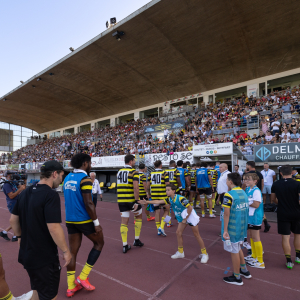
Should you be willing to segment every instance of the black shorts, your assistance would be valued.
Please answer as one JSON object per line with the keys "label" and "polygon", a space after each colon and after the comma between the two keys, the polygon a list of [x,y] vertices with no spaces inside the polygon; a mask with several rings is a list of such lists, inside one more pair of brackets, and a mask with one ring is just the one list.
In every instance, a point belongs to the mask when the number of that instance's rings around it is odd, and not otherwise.
{"label": "black shorts", "polygon": [[191,185],[191,187],[190,191],[192,191],[196,192],[196,186],[195,185]]}
{"label": "black shorts", "polygon": [[83,233],[86,236],[91,235],[89,234],[95,233],[95,229],[93,221],[88,223],[78,224],[70,223],[66,223],[66,225],[68,233],[69,234]]}
{"label": "black shorts", "polygon": [[[121,212],[123,212],[132,211],[133,207],[136,202],[118,202],[119,210]],[[135,210],[139,210],[143,207],[139,204],[137,209]]]}
{"label": "black shorts", "polygon": [[28,273],[30,280],[32,290],[37,290],[38,295],[40,300],[50,300],[56,297],[58,293],[58,290],[60,281],[61,267],[58,259],[57,262],[49,264],[47,266],[37,269],[25,269]]}
{"label": "black shorts", "polygon": [[261,225],[259,226],[254,225],[250,224],[248,224],[248,229],[253,230],[260,230],[261,229]]}
{"label": "black shorts", "polygon": [[300,234],[300,220],[292,221],[282,221],[278,220],[277,224],[278,228],[278,234],[283,235],[290,235],[291,233],[291,232],[295,234]]}
{"label": "black shorts", "polygon": [[198,189],[199,195],[205,194],[206,195],[212,195],[213,191],[212,193],[212,188],[200,188],[202,189]]}

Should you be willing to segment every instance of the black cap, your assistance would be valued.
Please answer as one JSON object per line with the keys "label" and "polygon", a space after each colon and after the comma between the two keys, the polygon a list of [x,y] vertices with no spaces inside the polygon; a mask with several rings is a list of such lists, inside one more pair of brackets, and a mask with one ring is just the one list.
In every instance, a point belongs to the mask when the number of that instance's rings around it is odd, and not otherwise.
{"label": "black cap", "polygon": [[55,160],[50,160],[52,161],[48,161],[44,163],[41,167],[41,172],[53,171],[64,170],[62,165],[57,161]]}

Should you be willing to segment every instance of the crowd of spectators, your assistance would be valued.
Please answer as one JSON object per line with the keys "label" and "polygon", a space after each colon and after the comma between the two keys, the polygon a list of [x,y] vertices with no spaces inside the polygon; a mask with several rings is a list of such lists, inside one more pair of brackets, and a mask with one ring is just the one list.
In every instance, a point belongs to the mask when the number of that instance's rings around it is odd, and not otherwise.
{"label": "crowd of spectators", "polygon": [[[196,108],[193,114],[188,113],[185,117],[185,128],[174,131],[165,131],[160,139],[154,134],[144,134],[144,127],[162,123],[161,119],[157,118],[141,119],[112,127],[101,128],[90,131],[48,139],[37,144],[29,145],[18,150],[6,157],[6,163],[13,163],[40,162],[52,159],[60,161],[71,159],[73,155],[79,152],[85,152],[95,157],[121,155],[129,153],[143,155],[149,153],[164,153],[171,154],[172,152],[191,151],[194,145],[232,142],[246,155],[253,155],[253,145],[295,142],[300,142],[299,127],[299,111],[300,89],[295,87],[291,90],[277,91],[260,98],[248,97],[243,94],[239,97],[222,103],[211,104],[200,110]],[[250,129],[256,129],[259,133],[248,134]]]}

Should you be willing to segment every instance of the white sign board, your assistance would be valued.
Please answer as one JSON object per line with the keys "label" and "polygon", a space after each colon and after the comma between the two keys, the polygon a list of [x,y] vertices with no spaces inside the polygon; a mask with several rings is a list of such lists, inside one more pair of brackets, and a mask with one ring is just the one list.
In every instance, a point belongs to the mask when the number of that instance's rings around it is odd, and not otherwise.
{"label": "white sign board", "polygon": [[170,161],[173,160],[176,162],[180,160],[184,161],[182,162],[185,162],[189,161],[192,165],[193,161],[193,152],[191,151],[188,151],[184,152],[175,152],[172,154],[168,155],[164,153],[158,154],[145,154],[145,164],[148,165],[153,165],[155,161],[160,160],[161,160],[163,165],[165,166],[169,165]]}
{"label": "white sign board", "polygon": [[7,169],[6,165],[0,165],[0,170],[4,170],[3,171]]}
{"label": "white sign board", "polygon": [[246,170],[246,165],[247,161],[243,160],[238,160],[237,164],[239,165],[239,170],[243,172],[244,174]]}
{"label": "white sign board", "polygon": [[124,159],[125,155],[120,155],[118,156],[112,156],[96,157],[92,157],[92,166],[93,168],[110,167],[124,167],[125,165]]}
{"label": "white sign board", "polygon": [[231,155],[233,152],[233,146],[232,142],[230,142],[228,143],[209,144],[205,145],[194,145],[193,148],[193,156],[198,156],[196,157],[202,156],[206,157],[207,156],[212,156],[227,155]]}
{"label": "white sign board", "polygon": [[253,85],[248,85],[247,88],[247,93],[248,97],[252,96],[253,98],[256,97],[257,97],[258,84],[251,84]]}

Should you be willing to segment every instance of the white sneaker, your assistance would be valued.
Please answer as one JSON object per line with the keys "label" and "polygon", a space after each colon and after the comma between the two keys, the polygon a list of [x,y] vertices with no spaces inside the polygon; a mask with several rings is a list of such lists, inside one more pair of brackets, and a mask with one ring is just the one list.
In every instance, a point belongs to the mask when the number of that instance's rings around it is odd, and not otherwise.
{"label": "white sneaker", "polygon": [[251,256],[253,255],[249,255],[245,257],[244,258],[246,262],[251,261],[256,261],[256,259]]}
{"label": "white sneaker", "polygon": [[214,214],[209,215],[210,218],[216,218],[216,215]]}
{"label": "white sneaker", "polygon": [[163,229],[162,230],[159,226],[158,233],[161,233],[159,234],[165,237],[167,236]]}
{"label": "white sneaker", "polygon": [[247,265],[251,267],[262,269],[265,269],[265,265],[263,261],[263,263],[261,263],[257,261],[253,261],[251,262],[247,262]]}
{"label": "white sneaker", "polygon": [[173,259],[184,258],[185,257],[184,253],[185,252],[181,253],[178,251],[173,255],[170,257]]}
{"label": "white sneaker", "polygon": [[205,214],[202,214],[202,218],[206,217],[205,216]]}
{"label": "white sneaker", "polygon": [[[215,213],[216,213],[216,210],[212,209],[212,212]],[[206,210],[209,212],[209,209]]]}
{"label": "white sneaker", "polygon": [[201,264],[202,262],[203,264],[208,262],[209,258],[208,254],[202,254],[201,260]]}
{"label": "white sneaker", "polygon": [[199,203],[197,206],[196,204],[196,208],[200,208],[200,207]]}
{"label": "white sneaker", "polygon": [[247,242],[243,242],[243,246],[248,250],[250,250],[251,249],[251,245]]}
{"label": "white sneaker", "polygon": [[16,297],[13,299],[18,300],[29,300],[31,299],[33,295],[33,291],[31,291],[27,293],[22,295],[22,296]]}

